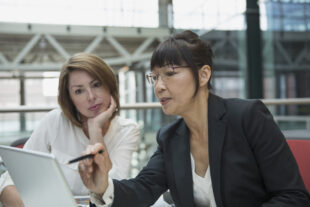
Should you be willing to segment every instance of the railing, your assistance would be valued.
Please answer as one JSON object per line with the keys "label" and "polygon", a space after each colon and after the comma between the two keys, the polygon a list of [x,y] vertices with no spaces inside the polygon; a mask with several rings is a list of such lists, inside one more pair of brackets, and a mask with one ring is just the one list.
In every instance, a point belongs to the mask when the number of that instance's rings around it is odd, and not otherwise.
{"label": "railing", "polygon": [[[27,106],[5,107],[0,107],[0,143],[9,143],[18,138],[29,136],[34,128],[44,115],[44,114],[36,112],[47,112],[59,106],[53,105],[55,106]],[[167,116],[163,115],[160,103],[156,102],[151,103],[121,104],[121,116],[122,116],[136,120],[141,126],[142,132],[146,137],[151,134],[150,139],[153,139],[153,136],[160,127],[174,120],[177,117]],[[269,108],[278,124],[283,132],[287,131],[294,136],[293,130],[307,130],[302,133],[309,138],[310,124],[310,113],[302,116],[296,115],[296,114],[288,116],[276,115],[276,111],[274,107],[279,105],[283,106],[287,105],[289,107],[293,105],[310,105],[310,98],[296,98],[292,99],[261,99]]]}
{"label": "railing", "polygon": [[310,106],[310,98],[290,98],[286,99],[262,99],[263,102],[267,105],[307,105],[309,104]]}
{"label": "railing", "polygon": [[[58,107],[59,106],[18,106],[14,107],[4,107],[0,108],[0,113],[7,113],[26,112],[45,112],[49,111]],[[127,110],[138,109],[148,109],[161,108],[160,103],[156,103],[141,103],[129,104],[125,104],[121,105],[121,109]]]}
{"label": "railing", "polygon": [[[0,108],[0,113],[7,113],[26,112],[46,112],[51,110],[55,108],[57,108],[57,106],[17,106],[15,107],[4,107]],[[287,99],[261,99],[263,103],[267,105],[267,106],[272,105],[310,105],[310,98],[291,98]],[[160,103],[156,102],[152,102],[154,103],[141,103],[127,104],[123,104],[121,105],[121,109],[127,110],[140,109],[148,109],[161,108],[161,107]]]}
{"label": "railing", "polygon": [[[134,164],[132,164],[131,176],[135,176],[146,162],[156,148],[156,133],[159,128],[168,123],[176,117],[162,115],[161,105],[157,102],[153,103],[145,103],[125,104],[121,104],[121,115],[134,119],[141,125],[141,141],[136,152],[133,155]],[[30,136],[35,126],[45,114],[36,112],[47,112],[59,106],[17,106],[15,107],[4,107],[0,108],[0,144],[9,144],[17,139]],[[281,129],[281,125],[286,129],[295,129],[293,130],[283,131],[284,135],[287,137],[309,138],[310,124],[310,114],[303,116],[278,116],[274,114],[274,118],[278,123]],[[280,105],[282,106],[287,105],[310,105],[310,98],[296,98],[292,99],[264,99],[262,100],[273,112],[272,107]],[[23,130],[20,129],[23,123],[25,124]],[[13,125],[15,129],[11,129]],[[296,129],[303,129],[301,130],[294,130]]]}

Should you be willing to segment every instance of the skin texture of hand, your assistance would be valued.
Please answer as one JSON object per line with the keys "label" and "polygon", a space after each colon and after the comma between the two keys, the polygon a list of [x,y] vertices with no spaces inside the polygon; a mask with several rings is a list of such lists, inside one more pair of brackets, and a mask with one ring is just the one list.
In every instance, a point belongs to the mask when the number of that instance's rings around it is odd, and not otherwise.
{"label": "skin texture of hand", "polygon": [[103,136],[106,132],[108,129],[110,122],[109,118],[110,119],[113,113],[116,109],[116,105],[114,100],[112,96],[111,97],[111,102],[109,108],[105,111],[100,113],[100,114],[93,118],[90,118],[87,120],[88,130],[90,141],[91,144],[100,143],[104,144],[103,140]]}
{"label": "skin texture of hand", "polygon": [[[102,196],[106,190],[108,185],[108,175],[109,171],[112,167],[112,164],[108,154],[105,146],[100,143],[96,143],[95,145],[89,145],[86,150],[82,154],[87,154],[91,153],[96,155],[93,158],[87,159],[79,162],[79,166],[78,167],[80,175],[84,184],[90,191],[99,195]],[[105,151],[99,155],[98,151],[103,149]]]}
{"label": "skin texture of hand", "polygon": [[9,186],[5,187],[0,196],[0,200],[5,207],[24,207],[23,203],[20,196],[19,195],[15,186]]}

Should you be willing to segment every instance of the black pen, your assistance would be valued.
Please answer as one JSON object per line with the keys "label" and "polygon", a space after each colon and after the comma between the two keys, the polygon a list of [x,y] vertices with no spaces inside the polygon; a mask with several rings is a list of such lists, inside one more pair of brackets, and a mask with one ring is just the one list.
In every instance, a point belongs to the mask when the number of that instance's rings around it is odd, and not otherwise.
{"label": "black pen", "polygon": [[[96,155],[94,154],[87,154],[76,158],[69,161],[68,162],[67,164],[71,164],[85,159],[94,157]],[[100,153],[100,154],[104,152],[103,148],[102,150],[99,150],[98,153]]]}

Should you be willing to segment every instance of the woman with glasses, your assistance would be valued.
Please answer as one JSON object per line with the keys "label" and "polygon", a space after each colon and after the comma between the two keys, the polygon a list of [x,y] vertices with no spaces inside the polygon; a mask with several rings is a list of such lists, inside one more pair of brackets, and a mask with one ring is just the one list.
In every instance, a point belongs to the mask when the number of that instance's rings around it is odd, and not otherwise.
{"label": "woman with glasses", "polygon": [[169,189],[175,205],[181,207],[205,206],[212,207],[298,207],[310,206],[309,195],[304,186],[295,160],[280,130],[274,121],[272,115],[261,101],[255,100],[225,99],[210,93],[213,62],[212,58],[213,54],[210,46],[191,31],[185,31],[169,38],[160,44],[154,52],[151,61],[151,72],[147,77],[148,81],[153,85],[155,94],[161,104],[165,114],[182,116],[177,121],[160,129],[157,135],[158,146],[156,151],[136,178],[122,181],[112,180],[107,176],[111,167],[108,154],[98,154],[97,152],[106,147],[98,143],[88,147],[85,153],[95,153],[94,159],[79,162],[79,170],[83,181],[91,192],[92,202],[98,206],[132,206],[139,207],[152,205],[162,193]]}

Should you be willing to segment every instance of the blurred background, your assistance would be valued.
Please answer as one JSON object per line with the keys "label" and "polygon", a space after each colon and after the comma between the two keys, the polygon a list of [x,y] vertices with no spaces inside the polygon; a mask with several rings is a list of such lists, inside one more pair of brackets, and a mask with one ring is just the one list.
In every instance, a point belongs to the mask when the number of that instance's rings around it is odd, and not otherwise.
{"label": "blurred background", "polygon": [[141,129],[141,138],[138,151],[134,154],[132,175],[134,176],[154,150],[156,133],[159,128],[177,118],[165,116],[162,112],[151,87],[145,79],[145,74],[150,71],[149,62],[152,52],[157,45],[169,35],[187,29],[192,30],[211,43],[215,56],[215,62],[213,78],[214,93],[224,97],[257,98],[264,101],[287,138],[310,138],[310,0],[148,0],[0,0],[0,143],[9,145],[16,140],[29,137],[32,131],[43,116],[50,110],[57,107],[57,92],[59,72],[64,61],[73,54],[80,52],[88,52],[97,54],[108,62],[115,71],[119,82],[120,98],[122,108],[121,116],[137,120]]}

